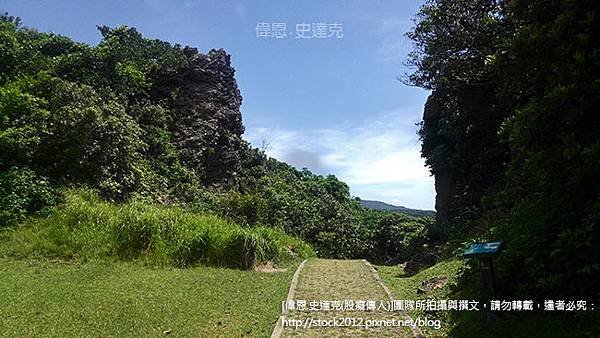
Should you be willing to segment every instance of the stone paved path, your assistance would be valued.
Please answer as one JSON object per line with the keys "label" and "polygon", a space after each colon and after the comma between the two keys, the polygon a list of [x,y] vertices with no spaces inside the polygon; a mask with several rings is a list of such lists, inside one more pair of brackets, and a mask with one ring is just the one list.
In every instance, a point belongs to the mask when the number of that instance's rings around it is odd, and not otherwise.
{"label": "stone paved path", "polygon": [[[311,301],[318,303],[316,311],[289,310],[285,318],[288,322],[284,325],[281,337],[414,337],[409,327],[373,327],[369,328],[361,327],[369,321],[390,319],[403,320],[407,318],[404,313],[386,311],[382,309],[373,311],[365,311],[355,309],[361,306],[359,301],[375,300],[378,308],[381,301],[390,301],[388,296],[373,274],[372,268],[363,260],[343,260],[313,259],[307,261],[300,272],[294,298],[297,306],[300,300],[306,301],[306,309],[311,309]],[[329,302],[330,309],[336,305],[333,301],[354,301],[354,311],[348,310],[334,310],[324,311],[319,308],[324,305],[321,301]],[[338,323],[342,322],[349,325],[344,327],[318,327],[316,322],[325,320],[330,322],[334,318]],[[297,328],[289,326],[293,320],[298,320],[301,327]]]}

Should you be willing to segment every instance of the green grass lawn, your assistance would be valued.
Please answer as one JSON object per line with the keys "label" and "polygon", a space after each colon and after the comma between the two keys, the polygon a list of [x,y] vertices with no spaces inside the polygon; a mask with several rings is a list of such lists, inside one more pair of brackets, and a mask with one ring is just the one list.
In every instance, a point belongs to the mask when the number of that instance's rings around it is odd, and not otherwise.
{"label": "green grass lawn", "polygon": [[154,337],[167,335],[174,337],[238,337],[242,336],[265,337],[269,336],[280,312],[280,302],[285,299],[296,263],[284,272],[267,273],[208,267],[197,267],[185,269],[151,268],[132,262],[93,261],[82,263],[49,262],[0,258],[0,337]]}

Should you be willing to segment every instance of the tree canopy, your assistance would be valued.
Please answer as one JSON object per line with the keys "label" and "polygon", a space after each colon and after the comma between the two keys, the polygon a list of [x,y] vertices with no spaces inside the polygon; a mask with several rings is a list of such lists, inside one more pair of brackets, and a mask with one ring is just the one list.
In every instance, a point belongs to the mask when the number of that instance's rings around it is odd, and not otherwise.
{"label": "tree canopy", "polygon": [[600,167],[600,120],[596,116],[600,78],[598,54],[600,50],[597,17],[600,13],[598,4],[590,1],[463,0],[459,1],[434,0],[426,2],[418,15],[414,29],[408,35],[416,43],[410,61],[417,69],[408,79],[414,84],[432,90],[426,106],[421,128],[422,154],[436,179],[438,222],[445,225],[450,238],[504,239],[507,250],[499,257],[500,282],[506,295],[591,297],[599,296],[593,282],[600,276],[600,257],[593,245],[599,241],[600,180],[597,174]]}

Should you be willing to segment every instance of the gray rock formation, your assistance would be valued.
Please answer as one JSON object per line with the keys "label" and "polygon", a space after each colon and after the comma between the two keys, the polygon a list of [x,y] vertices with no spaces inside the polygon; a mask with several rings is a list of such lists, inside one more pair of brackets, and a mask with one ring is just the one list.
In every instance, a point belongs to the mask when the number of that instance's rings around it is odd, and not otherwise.
{"label": "gray rock formation", "polygon": [[219,187],[224,186],[233,187],[237,184],[235,175],[239,172],[242,142],[241,136],[244,131],[240,109],[242,98],[234,77],[235,70],[231,67],[230,56],[223,49],[212,50],[205,54],[199,53],[195,48],[185,47],[183,52],[187,60],[185,67],[160,79],[163,93],[170,96],[171,105],[173,110],[173,132],[176,145],[185,164],[196,171],[203,184],[209,187]]}

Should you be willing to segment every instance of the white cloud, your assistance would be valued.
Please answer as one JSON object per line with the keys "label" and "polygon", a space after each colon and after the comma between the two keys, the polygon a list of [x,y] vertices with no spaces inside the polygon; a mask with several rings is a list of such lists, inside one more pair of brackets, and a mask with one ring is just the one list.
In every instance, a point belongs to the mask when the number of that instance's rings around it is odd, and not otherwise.
{"label": "white cloud", "polygon": [[[353,194],[365,199],[375,199],[394,204],[417,208],[432,209],[434,205],[433,179],[429,174],[420,155],[420,145],[416,133],[418,117],[407,118],[406,110],[395,110],[378,114],[355,125],[347,124],[335,129],[323,129],[307,131],[301,131],[263,126],[248,126],[245,136],[255,147],[267,142],[268,146],[267,151],[268,155],[289,163],[298,168],[306,167],[319,174],[332,173],[350,185]],[[411,109],[411,111],[420,111],[420,109]]]}

